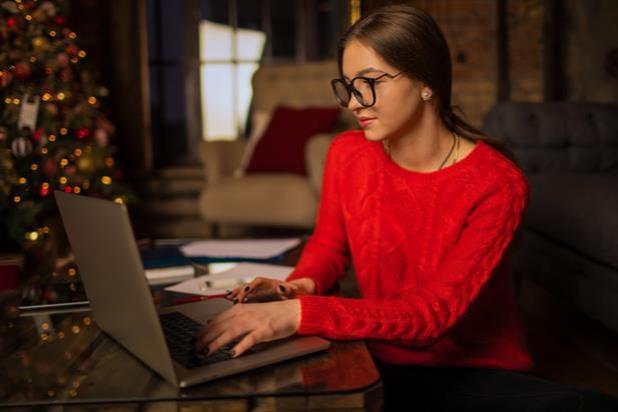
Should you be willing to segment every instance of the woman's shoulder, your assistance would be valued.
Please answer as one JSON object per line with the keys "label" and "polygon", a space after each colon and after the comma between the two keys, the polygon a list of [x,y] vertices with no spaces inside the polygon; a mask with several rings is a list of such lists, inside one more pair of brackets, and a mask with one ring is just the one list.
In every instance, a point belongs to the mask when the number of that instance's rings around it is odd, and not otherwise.
{"label": "woman's shoulder", "polygon": [[363,152],[368,148],[371,143],[366,139],[362,130],[353,129],[341,132],[333,138],[330,149],[333,155],[343,161],[348,161],[357,156],[355,155]]}
{"label": "woman's shoulder", "polygon": [[482,153],[478,166],[478,172],[482,174],[483,180],[493,189],[509,193],[518,196],[529,197],[530,188],[528,178],[524,171],[514,162],[504,154],[485,141],[482,140],[476,143],[481,146],[475,149],[481,149]]}

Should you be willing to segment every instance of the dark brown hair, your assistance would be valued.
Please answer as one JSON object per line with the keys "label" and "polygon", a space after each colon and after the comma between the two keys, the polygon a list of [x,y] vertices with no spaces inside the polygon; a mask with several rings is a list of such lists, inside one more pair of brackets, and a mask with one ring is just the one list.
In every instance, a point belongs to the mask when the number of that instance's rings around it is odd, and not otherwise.
{"label": "dark brown hair", "polygon": [[344,50],[349,41],[356,40],[371,48],[377,53],[390,65],[405,72],[408,76],[422,82],[430,87],[437,99],[437,112],[447,129],[473,141],[482,140],[516,163],[513,153],[505,143],[475,128],[454,112],[457,110],[464,114],[460,107],[451,106],[452,65],[449,48],[443,33],[429,14],[420,9],[404,4],[395,4],[381,7],[358,21],[348,28],[339,41],[338,46],[338,66],[340,75],[343,79],[342,63]]}

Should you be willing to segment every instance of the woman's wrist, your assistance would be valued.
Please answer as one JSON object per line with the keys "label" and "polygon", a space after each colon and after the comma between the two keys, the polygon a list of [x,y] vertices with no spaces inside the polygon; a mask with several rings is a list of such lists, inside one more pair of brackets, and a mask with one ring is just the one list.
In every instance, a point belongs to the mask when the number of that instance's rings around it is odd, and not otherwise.
{"label": "woman's wrist", "polygon": [[291,284],[295,288],[295,292],[298,296],[300,294],[307,295],[311,295],[315,294],[315,281],[310,278],[301,278],[300,279],[296,279],[287,283]]}

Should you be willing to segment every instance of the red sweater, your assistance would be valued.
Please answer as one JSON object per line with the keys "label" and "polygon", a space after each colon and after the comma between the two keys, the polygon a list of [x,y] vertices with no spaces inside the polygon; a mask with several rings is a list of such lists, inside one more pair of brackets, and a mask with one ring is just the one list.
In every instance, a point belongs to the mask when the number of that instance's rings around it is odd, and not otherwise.
{"label": "red sweater", "polygon": [[[532,367],[512,288],[509,246],[518,230],[529,201],[529,187],[525,176],[517,166],[486,143],[479,141],[472,152],[455,164],[434,172],[424,173],[404,169],[390,159],[379,143],[366,140],[361,129],[340,133],[332,143],[326,159],[321,197],[316,226],[288,280],[309,277],[316,282],[316,295],[300,296],[301,312],[300,335],[319,335],[332,340],[365,339],[372,354],[385,362],[405,364],[484,367],[527,371]],[[358,299],[322,295],[345,275],[350,256],[362,298]]]}

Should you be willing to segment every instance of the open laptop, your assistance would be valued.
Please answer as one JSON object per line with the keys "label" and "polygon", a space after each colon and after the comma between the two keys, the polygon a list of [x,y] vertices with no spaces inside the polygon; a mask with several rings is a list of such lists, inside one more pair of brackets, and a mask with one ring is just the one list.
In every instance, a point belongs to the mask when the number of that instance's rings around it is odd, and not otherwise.
{"label": "open laptop", "polygon": [[330,348],[330,342],[315,336],[307,337],[295,335],[288,338],[259,344],[234,360],[228,352],[238,340],[208,357],[192,352],[191,335],[208,319],[231,307],[232,303],[222,298],[218,298],[165,308],[157,312],[144,271],[128,215],[126,206],[112,201],[55,191],[55,196],[93,313],[100,328],[170,383],[178,387],[185,387],[320,351]]}

